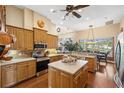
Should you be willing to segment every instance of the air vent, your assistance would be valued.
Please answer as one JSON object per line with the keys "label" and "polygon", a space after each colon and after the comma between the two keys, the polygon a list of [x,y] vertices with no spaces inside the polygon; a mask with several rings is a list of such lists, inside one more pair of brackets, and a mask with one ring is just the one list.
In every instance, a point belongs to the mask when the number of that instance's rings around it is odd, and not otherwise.
{"label": "air vent", "polygon": [[108,21],[104,23],[107,25],[113,24],[113,20]]}

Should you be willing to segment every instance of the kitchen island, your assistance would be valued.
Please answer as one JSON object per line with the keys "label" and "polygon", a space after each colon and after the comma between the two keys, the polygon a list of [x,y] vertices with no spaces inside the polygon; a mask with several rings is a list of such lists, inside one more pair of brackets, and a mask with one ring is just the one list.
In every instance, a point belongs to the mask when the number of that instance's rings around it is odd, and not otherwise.
{"label": "kitchen island", "polygon": [[85,87],[85,86],[87,82],[88,76],[87,63],[89,62],[82,60],[78,60],[77,62],[72,64],[64,63],[61,61],[57,61],[53,63],[47,64],[49,65],[48,72],[48,81],[49,79],[48,83],[49,87],[54,88],[78,88]]}

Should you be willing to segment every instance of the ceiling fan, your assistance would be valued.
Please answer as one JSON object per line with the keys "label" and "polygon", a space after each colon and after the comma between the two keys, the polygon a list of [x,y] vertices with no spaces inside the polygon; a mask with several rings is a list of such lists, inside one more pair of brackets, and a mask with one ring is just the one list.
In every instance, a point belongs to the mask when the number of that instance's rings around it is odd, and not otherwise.
{"label": "ceiling fan", "polygon": [[[64,11],[68,12],[64,15],[63,20],[65,20],[67,16],[71,13],[73,15],[77,18],[81,18],[81,15],[75,11],[77,11],[77,10],[90,6],[88,5],[76,5],[78,6],[71,5],[67,5],[65,10],[58,10],[60,11]],[[55,10],[53,11],[52,12],[56,13],[54,12],[58,12]]]}

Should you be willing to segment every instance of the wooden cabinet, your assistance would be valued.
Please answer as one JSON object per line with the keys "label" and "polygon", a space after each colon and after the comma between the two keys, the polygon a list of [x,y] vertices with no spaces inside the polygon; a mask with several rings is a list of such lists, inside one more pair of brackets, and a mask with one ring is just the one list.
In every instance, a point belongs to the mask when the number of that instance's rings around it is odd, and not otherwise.
{"label": "wooden cabinet", "polygon": [[[58,70],[51,68],[50,69],[48,78],[49,84],[50,86],[48,87],[56,88],[54,87],[59,88],[60,86],[59,81],[60,83],[60,77],[59,79],[60,74],[59,70]],[[51,81],[52,81],[52,82],[51,83]]]}
{"label": "wooden cabinet", "polygon": [[35,28],[34,29],[34,42],[42,42],[40,41],[47,43],[47,31],[41,29]]}
{"label": "wooden cabinet", "polygon": [[48,34],[47,36],[48,48],[57,48],[58,46],[58,37],[54,35]]}
{"label": "wooden cabinet", "polygon": [[24,46],[25,50],[33,50],[33,31],[28,30],[24,30]]}
{"label": "wooden cabinet", "polygon": [[1,70],[2,72],[1,67],[0,65],[0,89],[2,86],[2,76],[1,78],[2,75]]}
{"label": "wooden cabinet", "polygon": [[33,31],[21,28],[19,28],[12,26],[8,26],[7,24],[6,29],[7,33],[15,35],[16,39],[16,41],[13,45],[12,43],[12,49],[23,50],[33,50]]}
{"label": "wooden cabinet", "polygon": [[0,82],[3,82],[1,84],[3,85],[0,87],[9,87],[15,85],[13,84],[17,84],[17,83],[30,78],[36,75],[36,61],[34,60],[30,60],[32,61],[27,61],[13,64],[2,66],[0,69],[1,73],[0,77],[1,75],[0,79],[1,78],[0,80],[3,80],[1,81]]}
{"label": "wooden cabinet", "polygon": [[68,73],[61,72],[60,75],[60,87],[63,88],[69,88],[73,87],[72,84],[73,83],[71,75],[67,74]]}
{"label": "wooden cabinet", "polygon": [[27,68],[28,74],[28,78],[30,78],[36,75],[36,62],[35,61],[32,61],[28,62],[28,70]]}
{"label": "wooden cabinet", "polygon": [[17,66],[17,81],[19,82],[27,79],[28,75],[27,70],[27,66],[28,68],[27,62],[21,62],[23,63],[18,63]]}
{"label": "wooden cabinet", "polygon": [[12,34],[16,37],[16,42],[12,45],[12,49],[16,49],[23,50],[24,48],[24,33],[23,29],[11,26],[6,26],[6,29],[7,33]]}
{"label": "wooden cabinet", "polygon": [[16,82],[16,65],[14,64],[10,65],[8,65],[2,66],[2,87],[9,87],[15,84]]}
{"label": "wooden cabinet", "polygon": [[95,56],[89,57],[91,56],[88,57],[87,55],[86,59],[88,62],[88,71],[93,72],[95,72],[97,67],[96,57]]}
{"label": "wooden cabinet", "polygon": [[49,80],[49,87],[55,88],[59,88],[57,87],[62,88],[80,88],[85,87],[86,84],[88,80],[88,74],[87,65],[86,65],[83,67],[77,72],[73,75],[57,69],[50,67],[49,66],[48,72],[49,70],[48,74]]}
{"label": "wooden cabinet", "polygon": [[87,66],[86,66],[77,73],[76,74],[74,78],[74,82],[73,83],[74,87],[78,88],[81,87],[85,87],[86,84],[88,80],[88,73]]}
{"label": "wooden cabinet", "polygon": [[17,81],[19,82],[25,80],[34,76],[35,76],[36,72],[36,62],[34,61],[28,61],[26,62],[18,63],[17,66]]}
{"label": "wooden cabinet", "polygon": [[58,55],[54,56],[51,56],[50,58],[50,62],[53,62],[58,61],[63,59],[63,55]]}

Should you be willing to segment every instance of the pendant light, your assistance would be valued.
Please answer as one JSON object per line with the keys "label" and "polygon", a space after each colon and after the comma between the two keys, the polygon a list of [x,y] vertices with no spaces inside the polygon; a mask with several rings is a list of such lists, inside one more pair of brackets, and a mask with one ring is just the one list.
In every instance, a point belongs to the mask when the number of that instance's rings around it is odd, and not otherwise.
{"label": "pendant light", "polygon": [[[95,44],[96,43],[95,40],[94,36],[93,25],[89,25],[89,29],[87,41],[89,42],[87,42],[88,46],[90,44]],[[92,51],[94,54],[94,48],[93,46]]]}

